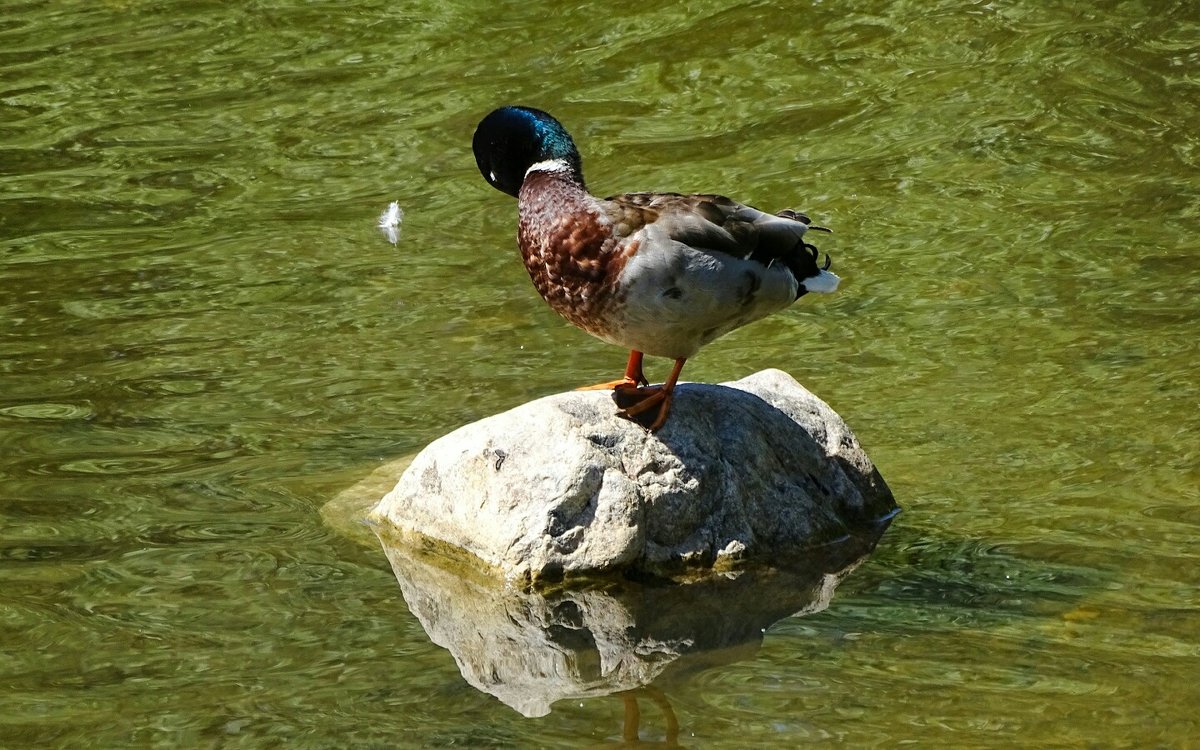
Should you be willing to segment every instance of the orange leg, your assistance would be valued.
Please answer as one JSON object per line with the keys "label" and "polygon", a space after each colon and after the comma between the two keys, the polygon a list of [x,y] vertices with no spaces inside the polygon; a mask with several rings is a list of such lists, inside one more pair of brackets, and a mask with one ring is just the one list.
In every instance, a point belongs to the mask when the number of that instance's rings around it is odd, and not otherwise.
{"label": "orange leg", "polygon": [[[635,390],[636,394],[641,397],[638,402],[620,411],[621,416],[631,419],[658,406],[657,416],[648,429],[652,432],[656,431],[665,423],[673,397],[673,391],[686,361],[686,357],[676,360],[670,376],[665,383],[660,386],[649,386]],[[620,389],[628,395],[633,395],[624,389]]]}
{"label": "orange leg", "polygon": [[623,379],[578,388],[575,390],[608,390],[634,388],[640,385],[649,385],[648,381],[642,371],[643,353],[638,351],[631,351]]}

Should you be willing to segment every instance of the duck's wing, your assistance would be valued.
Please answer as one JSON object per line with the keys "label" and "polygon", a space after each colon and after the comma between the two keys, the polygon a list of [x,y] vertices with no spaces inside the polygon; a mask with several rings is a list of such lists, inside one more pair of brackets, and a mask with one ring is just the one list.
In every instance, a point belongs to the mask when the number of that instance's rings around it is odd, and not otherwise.
{"label": "duck's wing", "polygon": [[807,216],[791,210],[785,210],[773,215],[718,195],[702,194],[686,195],[670,193],[631,193],[607,198],[602,205],[618,236],[628,236],[650,225],[664,233],[671,239],[699,250],[716,252],[759,263],[768,268],[780,262],[791,271],[798,282],[818,275],[822,269],[817,266],[817,249],[803,239],[809,229],[824,229],[812,226]]}

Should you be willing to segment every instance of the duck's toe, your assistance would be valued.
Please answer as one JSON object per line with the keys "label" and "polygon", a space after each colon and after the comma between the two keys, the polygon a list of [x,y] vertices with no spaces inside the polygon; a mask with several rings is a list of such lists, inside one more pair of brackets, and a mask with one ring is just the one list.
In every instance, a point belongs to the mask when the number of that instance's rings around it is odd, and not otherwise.
{"label": "duck's toe", "polygon": [[627,386],[615,388],[613,397],[620,409],[618,415],[636,423],[652,432],[656,431],[665,423],[670,407],[674,390],[661,385],[656,386],[636,387]]}
{"label": "duck's toe", "polygon": [[635,390],[640,386],[648,385],[648,382],[643,375],[640,381],[627,376],[622,379],[591,385],[577,387],[575,391],[606,390],[612,390],[631,389]]}

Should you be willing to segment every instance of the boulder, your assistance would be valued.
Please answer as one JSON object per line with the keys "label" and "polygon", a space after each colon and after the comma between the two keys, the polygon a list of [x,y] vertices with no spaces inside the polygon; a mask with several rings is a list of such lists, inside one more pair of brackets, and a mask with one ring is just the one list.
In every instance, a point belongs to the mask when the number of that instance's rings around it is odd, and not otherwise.
{"label": "boulder", "polygon": [[780,563],[889,519],[897,509],[891,492],[843,420],[830,407],[781,370],[766,370],[736,382],[719,385],[679,384],[669,420],[656,434],[618,416],[611,392],[575,391],[549,396],[465,426],[431,443],[416,457],[395,486],[371,512],[372,521],[422,544],[465,551],[503,578],[526,583],[618,573],[633,577],[689,577],[752,562]]}

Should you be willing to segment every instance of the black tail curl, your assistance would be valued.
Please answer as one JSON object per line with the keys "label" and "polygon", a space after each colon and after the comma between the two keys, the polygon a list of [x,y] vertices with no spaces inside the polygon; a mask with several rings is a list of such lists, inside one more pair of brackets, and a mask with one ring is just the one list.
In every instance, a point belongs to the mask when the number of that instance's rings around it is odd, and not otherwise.
{"label": "black tail curl", "polygon": [[[831,258],[826,252],[824,264],[820,265],[820,252],[816,246],[803,240],[801,240],[787,252],[776,249],[773,257],[765,252],[766,248],[759,248],[748,257],[764,263],[768,266],[772,263],[780,261],[786,265],[798,282],[797,298],[806,292],[802,282],[822,271],[828,271],[832,264]],[[811,224],[811,219],[805,214],[789,209],[777,212],[776,216],[803,223],[807,230],[814,230],[826,233],[833,232],[828,228]]]}
{"label": "black tail curl", "polygon": [[[813,245],[806,242],[802,242],[802,245],[811,255],[815,266],[819,261],[819,250]],[[826,253],[824,266],[817,266],[822,270],[828,270],[831,266],[831,257]]]}

